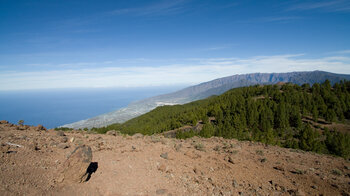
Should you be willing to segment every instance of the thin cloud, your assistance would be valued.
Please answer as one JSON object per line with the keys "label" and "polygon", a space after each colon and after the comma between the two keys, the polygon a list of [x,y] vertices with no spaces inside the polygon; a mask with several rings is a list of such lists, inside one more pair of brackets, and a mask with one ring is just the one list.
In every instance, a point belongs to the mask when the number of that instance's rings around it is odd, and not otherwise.
{"label": "thin cloud", "polygon": [[240,23],[286,23],[301,19],[303,19],[303,17],[297,16],[269,16],[267,17],[262,17],[250,19],[244,20],[235,21],[237,22]]}
{"label": "thin cloud", "polygon": [[350,11],[350,1],[346,0],[335,0],[331,1],[327,1],[315,2],[310,2],[297,4],[292,6],[287,9],[289,11],[297,11],[316,10],[321,10],[331,12],[345,12]]}
{"label": "thin cloud", "polygon": [[343,50],[334,52],[332,53],[341,54],[350,54],[350,50]]}
{"label": "thin cloud", "polygon": [[287,22],[299,19],[302,19],[302,17],[292,16],[276,16],[278,17],[274,16],[276,17],[264,17],[260,19],[258,19],[262,22]]}
{"label": "thin cloud", "polygon": [[212,51],[223,50],[231,48],[233,46],[237,46],[237,44],[224,44],[226,45],[221,45],[210,47],[200,49],[199,51]]}
{"label": "thin cloud", "polygon": [[346,56],[331,56],[320,58],[307,58],[301,54],[291,54],[287,55],[265,56],[259,56],[248,58],[215,58],[183,59],[181,63],[174,63],[170,65],[162,66],[132,66],[114,65],[114,67],[109,67],[63,70],[22,72],[14,71],[4,71],[0,73],[0,90],[44,89],[51,88],[69,88],[74,87],[78,88],[105,87],[140,87],[170,85],[189,85],[196,84],[218,78],[236,74],[253,73],[305,71],[322,70],[337,73],[345,73],[350,74],[350,58]]}
{"label": "thin cloud", "polygon": [[[77,17],[78,18],[73,18],[55,22],[53,29],[67,29],[67,28],[71,29],[70,32],[77,33],[94,33],[98,32],[103,31],[102,29],[92,30],[84,28],[82,27],[92,24],[97,24],[102,22],[108,18],[115,16],[126,15],[137,16],[168,15],[182,13],[189,8],[184,6],[191,0],[163,0],[159,2],[149,5],[142,7],[136,7],[116,9],[109,11],[104,12],[92,13],[90,15]],[[77,27],[79,29],[73,29]]]}
{"label": "thin cloud", "polygon": [[108,14],[112,15],[123,15],[130,14],[138,16],[153,15],[164,15],[175,14],[183,12],[185,9],[184,4],[189,1],[187,0],[166,0],[158,3],[142,7],[130,8],[118,9],[114,10]]}

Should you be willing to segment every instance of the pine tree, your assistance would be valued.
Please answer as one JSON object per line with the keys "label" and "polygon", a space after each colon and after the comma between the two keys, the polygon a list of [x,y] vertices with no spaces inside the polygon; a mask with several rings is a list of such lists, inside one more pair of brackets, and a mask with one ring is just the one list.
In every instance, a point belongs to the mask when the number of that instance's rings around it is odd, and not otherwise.
{"label": "pine tree", "polygon": [[314,122],[318,122],[318,115],[319,113],[316,105],[314,105],[312,110],[312,114]]}
{"label": "pine tree", "polygon": [[214,126],[211,123],[207,123],[206,125],[205,123],[200,133],[198,134],[202,137],[209,138],[213,136],[214,136],[215,130]]}
{"label": "pine tree", "polygon": [[281,128],[283,129],[289,127],[289,123],[288,121],[289,119],[288,114],[286,108],[286,104],[283,102],[281,102],[278,106],[278,107],[275,117],[275,123],[276,121],[275,126],[277,128]]}

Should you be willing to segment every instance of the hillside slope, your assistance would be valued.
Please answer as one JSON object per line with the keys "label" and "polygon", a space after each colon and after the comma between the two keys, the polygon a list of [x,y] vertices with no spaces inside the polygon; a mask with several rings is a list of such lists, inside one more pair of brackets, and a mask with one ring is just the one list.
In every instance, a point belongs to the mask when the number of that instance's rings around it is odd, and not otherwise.
{"label": "hillside slope", "polygon": [[[350,195],[349,181],[350,173],[350,164],[342,158],[265,145],[259,143],[238,141],[233,139],[213,138],[208,139],[194,138],[184,140],[170,139],[159,136],[144,136],[136,135],[132,136],[91,134],[83,131],[63,132],[51,130],[46,131],[42,128],[18,126],[3,122],[0,126],[0,195],[133,195],[258,195]],[[68,156],[73,152],[75,148],[84,144],[90,146],[92,150],[92,162],[95,166],[88,181],[83,183],[67,182],[68,179],[61,179],[60,175]]]}
{"label": "hillside slope", "polygon": [[76,128],[74,129],[83,128],[102,127],[116,123],[122,123],[128,120],[148,112],[159,106],[168,105],[184,104],[187,103],[214,95],[219,95],[230,89],[234,88],[259,84],[274,84],[280,82],[289,82],[300,85],[306,83],[312,84],[317,82],[320,83],[327,79],[331,81],[332,84],[344,79],[350,80],[350,75],[345,75],[319,71],[315,71],[311,72],[301,72],[279,73],[258,73],[237,75],[221,78],[186,88],[176,92],[157,96],[135,102],[124,108],[88,119],[69,124],[63,125],[61,127]]}
{"label": "hillside slope", "polygon": [[[323,153],[328,153],[350,158],[350,135],[348,131],[350,116],[350,81],[342,81],[333,85],[327,80],[321,84],[316,83],[312,86],[306,85],[285,84],[243,87],[230,90],[221,95],[181,105],[159,107],[147,113],[121,124],[115,124],[99,129],[93,128],[92,131],[104,132],[111,130],[118,130],[130,134],[138,133],[149,134],[160,133],[180,128],[185,126],[190,127],[186,132],[178,131],[175,137],[182,138],[198,135],[205,137],[217,136],[227,138],[234,138],[242,140],[251,140],[290,148],[294,148]],[[346,128],[341,133],[337,124],[341,125]]]}

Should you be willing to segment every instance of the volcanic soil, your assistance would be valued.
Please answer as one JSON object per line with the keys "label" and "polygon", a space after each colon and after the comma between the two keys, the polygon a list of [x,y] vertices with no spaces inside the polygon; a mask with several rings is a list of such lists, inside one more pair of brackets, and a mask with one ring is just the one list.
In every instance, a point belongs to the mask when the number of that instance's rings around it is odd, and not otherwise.
{"label": "volcanic soil", "polygon": [[[0,129],[0,195],[174,195],[321,195],[350,195],[350,163],[342,158],[291,149],[287,149],[258,143],[216,138],[205,139],[196,137],[184,140],[165,138],[161,135],[145,136],[138,134],[131,136],[123,135],[113,131],[106,134],[96,134],[87,132],[75,131],[64,132],[60,131],[48,130],[41,126],[34,127],[14,125],[1,120]],[[67,159],[74,149],[82,144],[91,147],[93,168],[86,182],[72,182],[67,179],[62,179],[62,173]]]}

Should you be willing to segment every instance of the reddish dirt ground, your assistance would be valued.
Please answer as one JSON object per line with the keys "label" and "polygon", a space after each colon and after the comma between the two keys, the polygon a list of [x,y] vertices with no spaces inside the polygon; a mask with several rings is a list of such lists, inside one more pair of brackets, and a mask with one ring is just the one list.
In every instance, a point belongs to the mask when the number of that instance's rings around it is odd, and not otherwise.
{"label": "reddish dirt ground", "polygon": [[[265,145],[258,143],[216,138],[205,139],[196,137],[185,140],[170,139],[159,136],[142,136],[104,135],[73,131],[65,133],[52,130],[45,131],[40,127],[28,127],[2,123],[0,127],[0,177],[0,195],[336,195],[350,195],[350,163],[342,158]],[[84,144],[91,147],[93,156],[92,161],[98,167],[87,182],[80,183],[69,182],[61,179],[61,173],[64,163],[71,152],[78,146]]]}

